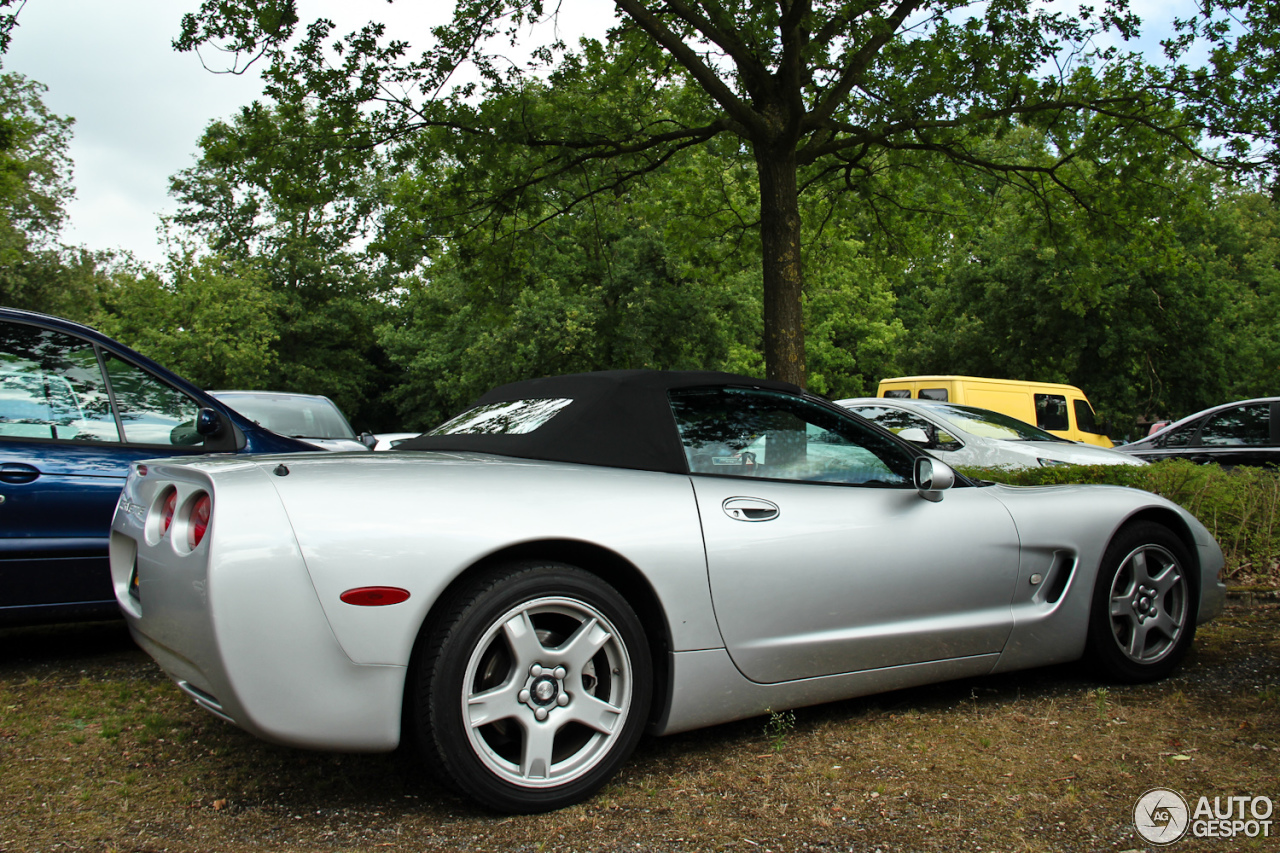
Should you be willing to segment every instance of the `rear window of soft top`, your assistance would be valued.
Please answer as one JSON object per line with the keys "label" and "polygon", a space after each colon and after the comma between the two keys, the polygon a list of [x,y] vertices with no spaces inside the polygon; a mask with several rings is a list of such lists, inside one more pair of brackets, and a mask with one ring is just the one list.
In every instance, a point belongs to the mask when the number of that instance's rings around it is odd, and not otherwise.
{"label": "rear window of soft top", "polygon": [[472,408],[425,434],[429,436],[454,435],[519,435],[531,433],[548,422],[573,401],[567,398],[537,398],[490,403]]}

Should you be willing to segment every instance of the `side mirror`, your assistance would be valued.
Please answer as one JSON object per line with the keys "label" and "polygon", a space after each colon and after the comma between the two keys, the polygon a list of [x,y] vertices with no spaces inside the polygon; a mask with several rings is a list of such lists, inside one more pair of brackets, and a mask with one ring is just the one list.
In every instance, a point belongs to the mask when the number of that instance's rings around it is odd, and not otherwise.
{"label": "side mirror", "polygon": [[901,430],[898,434],[899,437],[910,442],[927,446],[930,442],[929,436],[924,429],[917,427],[910,427]]}
{"label": "side mirror", "polygon": [[223,432],[223,422],[221,417],[215,409],[206,407],[199,410],[196,417],[195,428],[198,434],[207,438],[216,438]]}
{"label": "side mirror", "polygon": [[921,497],[932,502],[940,502],[943,498],[943,492],[951,487],[955,481],[955,473],[948,465],[930,457],[920,457],[915,460],[914,469],[914,484]]}
{"label": "side mirror", "polygon": [[361,433],[358,439],[366,448],[373,450],[377,444],[378,440],[375,435],[366,431],[366,432]]}

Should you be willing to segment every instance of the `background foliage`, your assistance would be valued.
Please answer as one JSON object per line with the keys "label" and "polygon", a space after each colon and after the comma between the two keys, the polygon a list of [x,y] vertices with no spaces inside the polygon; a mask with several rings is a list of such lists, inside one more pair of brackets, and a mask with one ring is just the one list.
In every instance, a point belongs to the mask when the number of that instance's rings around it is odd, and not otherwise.
{"label": "background foliage", "polygon": [[[428,428],[497,383],[563,371],[638,367],[723,369],[762,376],[766,369],[759,154],[735,134],[713,134],[695,144],[619,151],[618,156],[571,158],[538,150],[539,135],[657,133],[666,126],[688,130],[708,107],[706,91],[664,71],[650,49],[626,39],[584,43],[539,75],[497,75],[445,120],[425,108],[412,128],[367,108],[403,55],[371,29],[335,54],[328,31],[312,30],[273,70],[263,99],[205,130],[194,165],[171,178],[179,210],[166,224],[171,258],[151,269],[126,256],[59,244],[59,229],[74,190],[67,146],[73,122],[44,108],[40,83],[0,74],[0,302],[91,322],[207,387],[266,388],[328,394],[363,428],[389,430]],[[1226,168],[1267,162],[1275,137],[1265,109],[1276,39],[1260,6],[1211,2],[1181,32],[1220,46],[1202,75],[1160,77],[1160,85],[1181,91],[1182,114],[1161,101],[1158,123],[1083,113],[1068,121],[1017,112],[945,133],[947,146],[901,144],[798,167],[807,385],[833,397],[871,394],[884,376],[936,372],[1067,382],[1083,387],[1118,437],[1138,437],[1141,422],[1184,415],[1226,400],[1275,394],[1280,363],[1280,231],[1270,171]],[[983,47],[996,30],[943,30],[938,37],[955,42],[931,72],[923,45],[885,55],[919,71],[900,104],[918,101],[933,76]],[[1099,73],[1070,81],[1100,97],[1140,68],[1121,61],[1122,81]],[[1243,25],[1256,61],[1243,76],[1235,39]],[[1167,130],[1212,125],[1217,137],[1186,137]],[[1191,41],[1170,43],[1175,58]]]}
{"label": "background foliage", "polygon": [[[450,22],[434,28],[424,47],[390,35],[377,22],[337,39],[327,18],[304,22],[295,0],[207,1],[183,18],[178,50],[217,49],[239,64],[261,60],[271,97],[287,112],[314,108],[361,150],[392,151],[427,140],[456,190],[438,195],[432,218],[466,228],[475,219],[502,230],[572,212],[607,192],[624,192],[668,164],[704,147],[734,151],[746,160],[757,200],[752,228],[759,244],[763,366],[767,377],[808,385],[807,332],[815,323],[806,303],[814,197],[873,194],[896,172],[926,163],[972,180],[1018,188],[1049,216],[1063,193],[1074,203],[1106,217],[1108,204],[1092,205],[1087,196],[1146,157],[1185,153],[1241,173],[1268,174],[1274,165],[1276,22],[1263,0],[1205,0],[1158,50],[1129,50],[1143,23],[1126,0],[1095,7],[1010,0],[955,2],[948,0],[614,0],[614,21],[606,36],[569,46],[557,36],[515,58],[541,24],[558,30],[561,5],[540,0],[454,0]],[[1042,138],[1040,146],[986,144],[1028,127]],[[1192,47],[1212,50],[1205,65],[1186,62]],[[1226,143],[1211,151],[1198,148],[1208,136]],[[568,185],[561,179],[580,172],[592,180]]]}

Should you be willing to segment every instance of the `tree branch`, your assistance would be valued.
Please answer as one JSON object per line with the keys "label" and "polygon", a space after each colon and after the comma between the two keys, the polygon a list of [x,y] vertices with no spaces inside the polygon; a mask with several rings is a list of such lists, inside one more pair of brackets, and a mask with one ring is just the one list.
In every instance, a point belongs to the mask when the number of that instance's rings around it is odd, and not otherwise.
{"label": "tree branch", "polygon": [[705,64],[684,41],[667,27],[639,0],[615,0],[617,6],[633,19],[644,32],[677,60],[680,64],[711,97],[739,124],[757,131],[763,130],[762,119],[749,106],[740,99],[715,71]]}

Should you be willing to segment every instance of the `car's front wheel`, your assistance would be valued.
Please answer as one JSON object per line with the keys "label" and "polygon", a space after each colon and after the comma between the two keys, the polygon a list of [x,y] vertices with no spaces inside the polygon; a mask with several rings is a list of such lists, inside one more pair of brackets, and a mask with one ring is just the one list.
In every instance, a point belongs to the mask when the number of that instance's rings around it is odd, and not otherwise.
{"label": "car's front wheel", "polygon": [[1166,677],[1184,656],[1193,639],[1196,627],[1192,586],[1192,563],[1185,544],[1169,529],[1156,523],[1141,522],[1122,529],[1106,550],[1094,590],[1090,619],[1087,656],[1107,678],[1135,683]]}
{"label": "car's front wheel", "polygon": [[588,572],[565,564],[531,562],[485,573],[452,596],[439,622],[426,628],[410,674],[409,724],[424,755],[452,785],[489,807],[506,812],[527,813],[561,808],[590,796],[610,778],[635,747],[646,723],[652,688],[652,664],[644,631],[633,610],[616,590]]}

